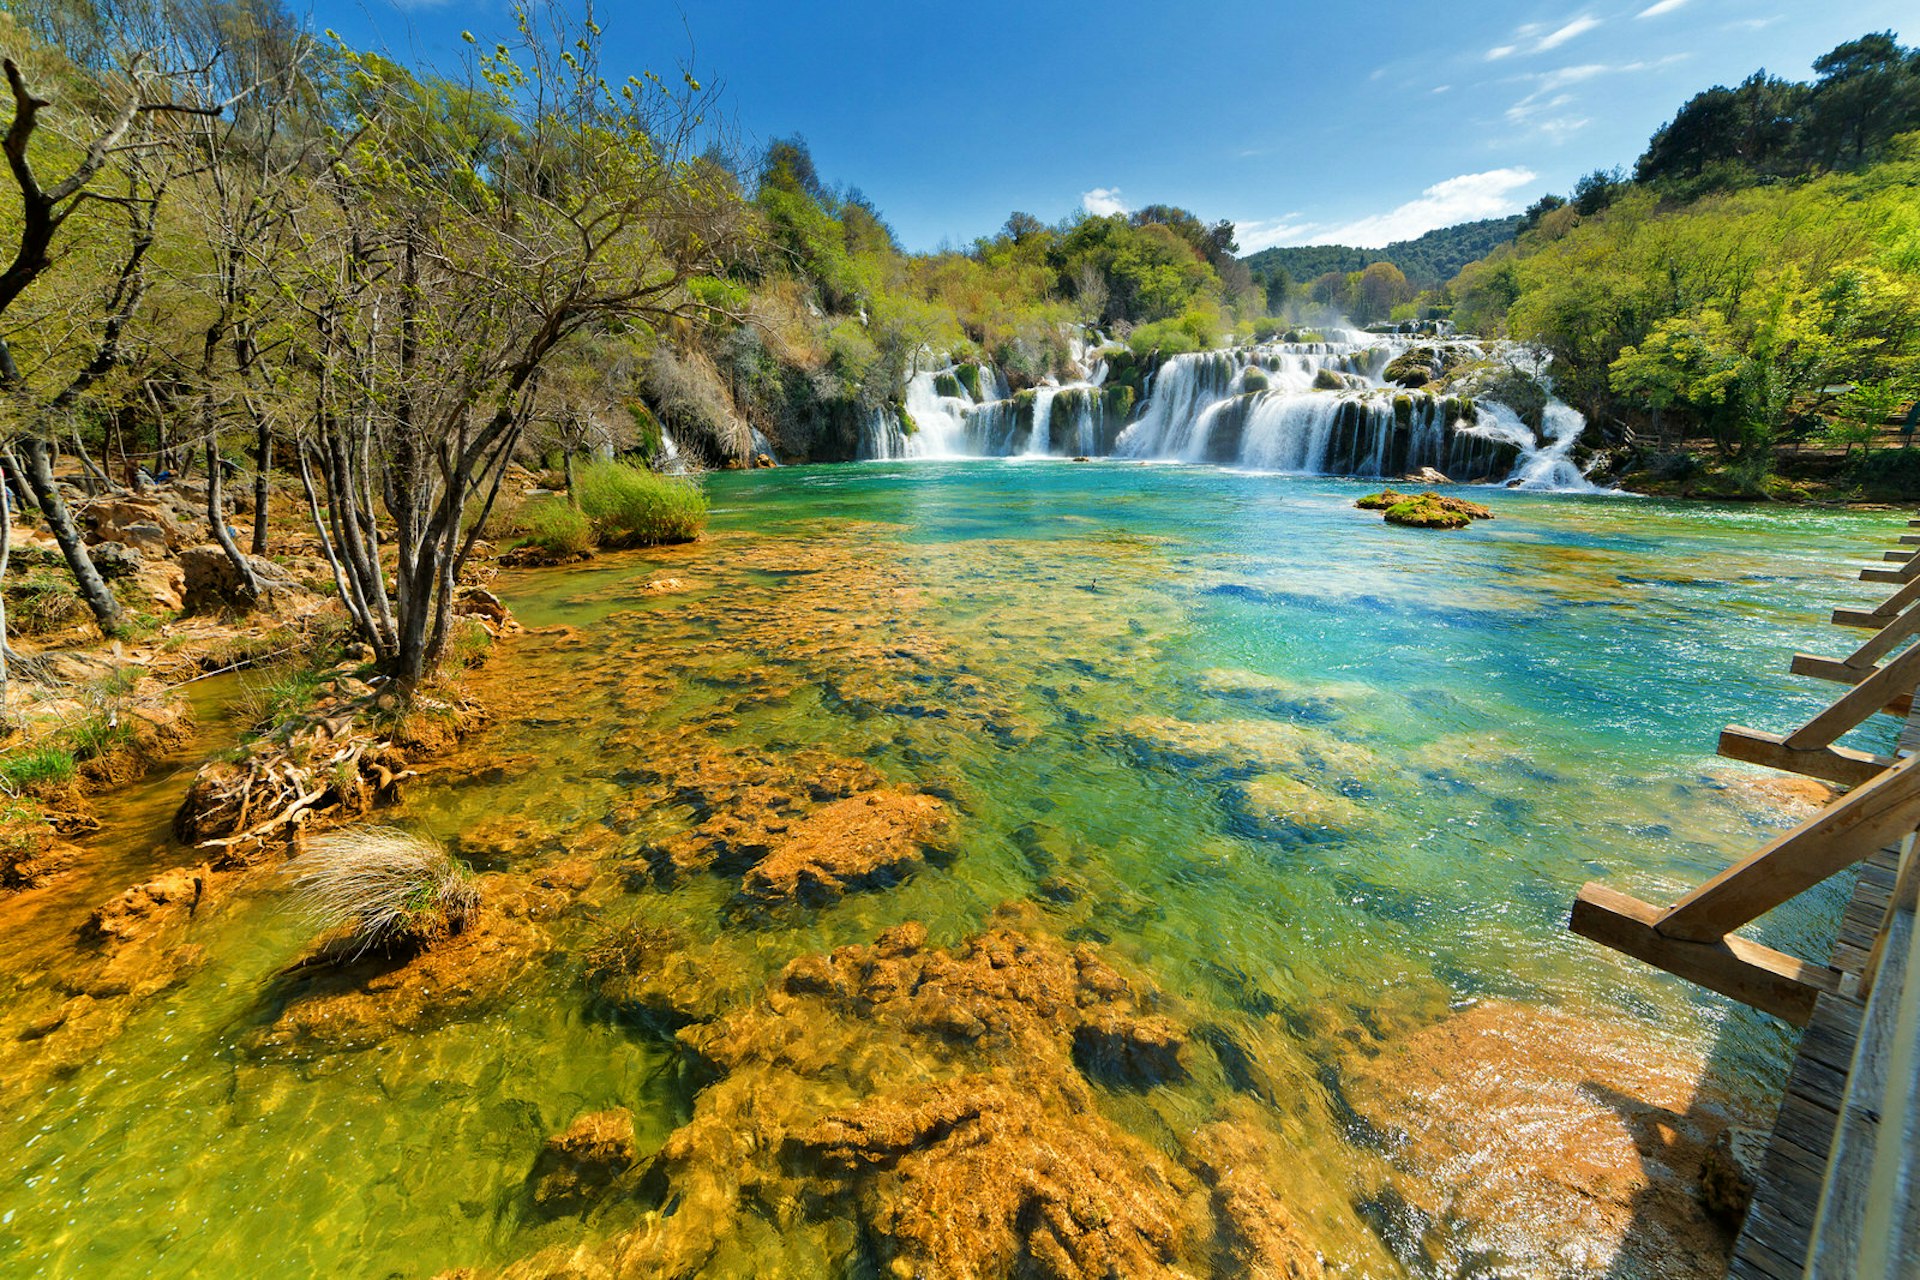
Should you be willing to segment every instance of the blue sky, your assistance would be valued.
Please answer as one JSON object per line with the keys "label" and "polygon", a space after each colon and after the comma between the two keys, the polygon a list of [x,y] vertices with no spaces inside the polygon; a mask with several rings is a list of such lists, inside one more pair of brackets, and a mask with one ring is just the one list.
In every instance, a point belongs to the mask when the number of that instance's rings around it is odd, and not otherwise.
{"label": "blue sky", "polygon": [[[1913,0],[1494,0],[1490,3],[1168,3],[919,5],[868,1],[828,5],[758,0],[600,2],[609,72],[667,69],[690,60],[697,75],[724,84],[726,112],[747,145],[797,133],[808,139],[823,178],[862,189],[912,251],[971,242],[1020,208],[1051,222],[1084,207],[1101,213],[1160,201],[1237,222],[1243,252],[1271,244],[1338,242],[1373,247],[1438,226],[1516,211],[1544,191],[1566,192],[1585,171],[1634,161],[1650,133],[1696,90],[1765,69],[1791,79],[1808,77],[1813,57],[1866,31],[1894,28],[1908,45],[1920,39]],[[485,40],[511,30],[505,0],[313,0],[312,22],[406,60],[456,66],[463,27]]]}

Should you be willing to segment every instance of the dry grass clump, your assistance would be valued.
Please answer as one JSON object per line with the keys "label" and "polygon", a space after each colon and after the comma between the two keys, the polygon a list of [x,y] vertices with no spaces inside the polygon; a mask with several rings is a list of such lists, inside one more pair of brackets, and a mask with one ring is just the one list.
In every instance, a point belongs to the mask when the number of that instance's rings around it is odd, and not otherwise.
{"label": "dry grass clump", "polygon": [[314,837],[296,863],[293,883],[297,907],[318,928],[348,930],[333,948],[335,954],[351,961],[372,949],[430,945],[435,940],[463,929],[478,910],[480,895],[470,870],[435,841],[393,827],[358,827]]}

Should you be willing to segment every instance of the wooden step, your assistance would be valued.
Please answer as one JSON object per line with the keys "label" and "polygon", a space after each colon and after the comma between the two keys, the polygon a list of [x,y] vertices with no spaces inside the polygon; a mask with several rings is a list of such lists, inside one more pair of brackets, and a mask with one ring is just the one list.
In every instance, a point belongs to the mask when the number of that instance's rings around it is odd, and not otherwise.
{"label": "wooden step", "polygon": [[1720,735],[1718,753],[1726,758],[1762,765],[1851,787],[1864,784],[1898,761],[1893,758],[1836,746],[1799,750],[1787,747],[1783,736],[1739,726],[1727,726]]}

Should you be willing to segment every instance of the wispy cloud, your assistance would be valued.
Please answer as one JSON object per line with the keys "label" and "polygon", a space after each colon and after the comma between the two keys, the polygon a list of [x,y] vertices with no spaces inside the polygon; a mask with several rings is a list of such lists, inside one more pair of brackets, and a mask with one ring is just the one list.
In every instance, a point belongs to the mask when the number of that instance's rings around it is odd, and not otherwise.
{"label": "wispy cloud", "polygon": [[1542,38],[1536,46],[1535,52],[1551,50],[1601,25],[1601,20],[1590,16],[1582,16],[1571,21]]}
{"label": "wispy cloud", "polygon": [[[1496,61],[1521,53],[1538,53],[1550,51],[1602,25],[1602,20],[1591,15],[1581,15],[1552,30],[1542,23],[1527,23],[1515,29],[1512,42],[1497,45],[1487,50],[1485,60]],[[1674,0],[1681,4],[1685,0]]]}
{"label": "wispy cloud", "polygon": [[1106,216],[1130,212],[1129,208],[1121,197],[1120,188],[1095,188],[1082,194],[1081,201],[1082,206],[1087,212],[1096,216]]}
{"label": "wispy cloud", "polygon": [[1565,113],[1577,103],[1576,95],[1564,91],[1571,87],[1600,77],[1645,71],[1682,61],[1692,55],[1682,53],[1651,61],[1641,60],[1614,64],[1598,63],[1578,64],[1518,77],[1519,83],[1531,83],[1532,89],[1504,111],[1508,123],[1559,142],[1591,123],[1590,117]]}
{"label": "wispy cloud", "polygon": [[1675,11],[1683,6],[1688,0],[1657,0],[1657,2],[1640,11],[1635,17],[1639,19],[1645,19],[1658,16]]}
{"label": "wispy cloud", "polygon": [[1425,189],[1418,197],[1383,213],[1336,225],[1300,221],[1296,213],[1268,221],[1244,221],[1236,224],[1237,237],[1245,253],[1279,244],[1340,244],[1372,248],[1412,238],[1439,227],[1516,212],[1521,206],[1513,194],[1536,181],[1536,173],[1525,168],[1511,167],[1453,177]]}

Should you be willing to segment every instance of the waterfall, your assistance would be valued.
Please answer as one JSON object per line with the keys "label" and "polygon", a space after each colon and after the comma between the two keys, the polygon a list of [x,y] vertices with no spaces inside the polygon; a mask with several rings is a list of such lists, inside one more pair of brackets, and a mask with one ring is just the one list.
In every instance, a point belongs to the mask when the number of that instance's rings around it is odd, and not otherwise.
{"label": "waterfall", "polygon": [[898,415],[891,408],[881,407],[870,411],[861,426],[856,456],[857,460],[890,460],[909,456],[908,439]]}
{"label": "waterfall", "polygon": [[[1331,329],[1286,341],[1169,356],[1142,379],[1107,389],[1108,363],[1095,358],[1103,348],[1073,340],[1076,364],[1092,367],[1090,379],[1011,393],[1003,374],[988,364],[950,363],[910,378],[903,411],[877,410],[861,425],[860,458],[1008,457],[1065,454],[1206,463],[1272,471],[1395,479],[1429,467],[1460,483],[1509,483],[1532,489],[1591,490],[1570,455],[1585,425],[1574,409],[1550,398],[1538,436],[1506,405],[1387,382],[1387,371],[1402,355],[1414,355],[1411,371],[1394,373],[1404,384],[1426,362],[1434,370],[1472,368],[1515,356],[1512,345],[1438,336]],[[1130,421],[1131,387],[1145,387],[1146,398]]]}
{"label": "waterfall", "polygon": [[1033,405],[1033,422],[1026,451],[1027,456],[1045,456],[1051,454],[1052,429],[1051,414],[1054,401],[1058,394],[1058,387],[1036,387]]}
{"label": "waterfall", "polygon": [[1586,424],[1583,415],[1558,400],[1549,402],[1543,414],[1543,438],[1535,436],[1509,407],[1495,403],[1482,404],[1473,422],[1462,424],[1461,431],[1516,445],[1520,453],[1508,483],[1508,487],[1551,492],[1599,492],[1569,455]]}

